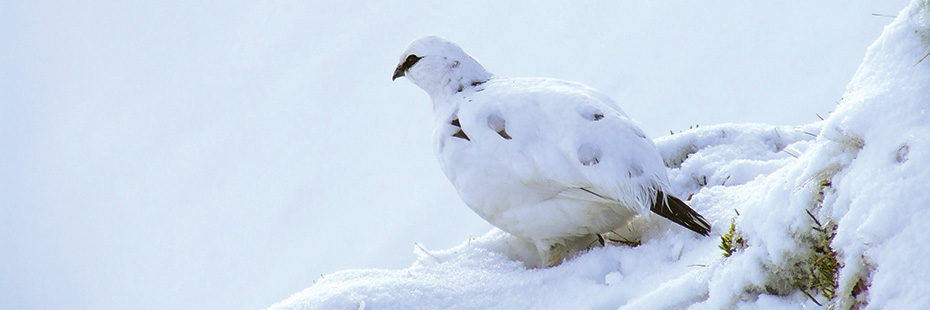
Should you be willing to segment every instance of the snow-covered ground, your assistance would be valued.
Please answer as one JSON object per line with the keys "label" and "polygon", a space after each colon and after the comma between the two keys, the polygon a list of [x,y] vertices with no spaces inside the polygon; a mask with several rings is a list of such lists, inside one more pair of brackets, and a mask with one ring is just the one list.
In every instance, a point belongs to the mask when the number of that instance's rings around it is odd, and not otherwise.
{"label": "snow-covered ground", "polygon": [[875,309],[925,309],[930,306],[930,236],[925,232],[930,218],[930,165],[930,59],[930,31],[930,0],[915,0],[902,11],[867,52],[837,109],[823,121],[803,126],[774,126],[750,124],[725,124],[701,127],[660,138],[656,142],[669,168],[671,181],[679,197],[690,197],[690,205],[711,220],[717,234],[731,236],[734,241],[727,258],[718,237],[703,238],[659,219],[642,220],[617,234],[642,243],[636,247],[620,244],[596,247],[550,269],[526,269],[523,264],[534,252],[527,244],[496,230],[447,250],[433,250],[417,245],[418,258],[409,269],[348,270],[322,276],[314,285],[271,307],[277,309],[412,309],[483,308],[662,309],[671,308],[718,309],[737,307],[762,309],[812,307],[829,304],[843,308],[863,306]]}

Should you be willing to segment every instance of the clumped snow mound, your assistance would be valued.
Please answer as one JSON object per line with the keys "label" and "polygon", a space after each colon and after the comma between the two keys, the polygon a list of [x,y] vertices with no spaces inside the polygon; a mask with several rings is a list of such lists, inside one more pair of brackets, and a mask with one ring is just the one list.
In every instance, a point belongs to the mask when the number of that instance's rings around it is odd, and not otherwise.
{"label": "clumped snow mound", "polygon": [[[822,304],[842,308],[909,309],[930,307],[930,225],[930,91],[930,59],[918,61],[930,52],[930,0],[916,0],[904,9],[870,48],[838,108],[824,121],[801,127],[726,124],[707,126],[660,138],[656,142],[669,168],[675,195],[690,198],[689,204],[711,221],[718,235],[728,234],[742,241],[724,258],[720,237],[704,238],[655,216],[635,221],[628,230],[617,233],[624,238],[641,240],[641,246],[611,244],[581,253],[558,266],[546,269],[525,269],[535,256],[534,247],[497,230],[448,250],[433,251],[417,246],[418,260],[404,270],[350,270],[327,275],[308,288],[275,305],[274,309],[591,308],[653,309],[674,308],[711,309],[731,308],[794,309]],[[823,268],[830,261],[836,262],[835,269]]]}

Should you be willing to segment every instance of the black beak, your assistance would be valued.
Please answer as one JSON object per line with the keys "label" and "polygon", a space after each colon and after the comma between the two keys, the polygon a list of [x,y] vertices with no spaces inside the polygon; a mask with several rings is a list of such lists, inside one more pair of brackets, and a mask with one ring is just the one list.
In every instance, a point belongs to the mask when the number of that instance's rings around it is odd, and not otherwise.
{"label": "black beak", "polygon": [[405,76],[406,67],[405,69],[403,66],[403,64],[400,64],[395,70],[392,77],[392,81],[397,79],[397,78]]}
{"label": "black beak", "polygon": [[405,61],[397,66],[392,77],[392,81],[399,77],[405,76],[406,71],[419,61],[419,60],[423,58],[412,54],[405,59]]}

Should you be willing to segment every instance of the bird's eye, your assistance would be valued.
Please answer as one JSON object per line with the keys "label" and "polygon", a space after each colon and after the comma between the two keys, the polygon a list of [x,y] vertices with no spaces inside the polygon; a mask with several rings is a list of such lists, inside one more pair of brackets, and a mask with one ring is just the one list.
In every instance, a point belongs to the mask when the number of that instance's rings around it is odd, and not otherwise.
{"label": "bird's eye", "polygon": [[423,57],[418,56],[413,54],[412,54],[410,55],[409,55],[401,66],[401,69],[405,71],[411,67]]}

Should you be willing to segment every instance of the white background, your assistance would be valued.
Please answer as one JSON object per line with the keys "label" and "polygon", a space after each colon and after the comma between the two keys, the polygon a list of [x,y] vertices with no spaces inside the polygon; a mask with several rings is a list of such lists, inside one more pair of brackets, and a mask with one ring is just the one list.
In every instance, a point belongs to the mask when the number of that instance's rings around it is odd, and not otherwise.
{"label": "white background", "polygon": [[408,42],[435,33],[459,43],[492,73],[514,76],[549,76],[586,83],[610,95],[653,137],[699,125],[732,122],[807,124],[832,111],[867,47],[891,19],[871,13],[894,15],[907,1],[828,1],[799,4],[749,3],[734,1],[640,3],[635,1],[558,4],[481,2],[452,3],[390,2],[327,4],[312,2],[88,2],[7,1],[0,3],[0,308],[9,309],[167,309],[252,309],[266,306],[310,285],[323,274],[347,268],[405,268],[413,259],[414,241],[434,250],[452,246],[491,228],[460,202],[431,155],[431,107],[427,95],[404,79],[391,83],[390,76]]}

